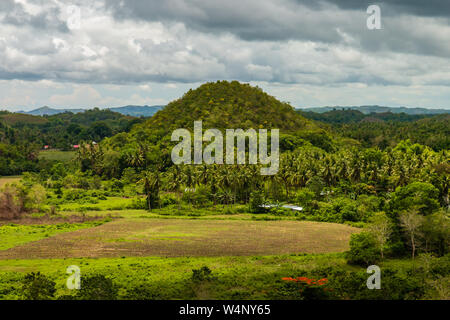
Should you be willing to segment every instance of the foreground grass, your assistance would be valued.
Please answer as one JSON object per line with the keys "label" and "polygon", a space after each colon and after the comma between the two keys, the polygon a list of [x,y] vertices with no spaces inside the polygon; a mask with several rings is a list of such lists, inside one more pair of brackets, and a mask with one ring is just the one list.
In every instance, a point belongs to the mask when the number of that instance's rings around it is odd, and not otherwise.
{"label": "foreground grass", "polygon": [[[56,283],[56,297],[67,296],[73,298],[77,290],[68,290],[65,285],[69,276],[66,272],[67,267],[74,265],[80,268],[82,278],[97,275],[102,275],[111,280],[118,289],[116,298],[121,299],[233,299],[239,300],[252,299],[295,299],[302,298],[295,295],[296,287],[287,287],[283,277],[327,277],[334,293],[341,294],[339,298],[376,299],[450,299],[448,291],[448,257],[439,259],[434,275],[424,273],[419,264],[410,260],[388,260],[378,263],[382,271],[382,290],[369,290],[366,286],[367,275],[366,268],[347,265],[343,253],[327,254],[225,257],[185,257],[173,258],[151,257],[93,258],[65,259],[7,260],[0,261],[0,300],[22,299],[22,285],[25,274],[32,272],[40,272]],[[193,271],[208,267],[212,272],[208,279],[194,279]],[[388,270],[396,270],[395,276]]]}
{"label": "foreground grass", "polygon": [[[0,260],[0,299],[19,299],[20,281],[25,273],[38,271],[48,276],[57,283],[57,295],[74,294],[65,285],[67,277],[66,270],[68,266],[75,265],[80,267],[82,276],[101,274],[111,279],[120,287],[119,298],[189,299],[266,299],[271,297],[271,293],[281,281],[281,277],[304,274],[305,270],[310,270],[319,266],[343,266],[349,270],[356,270],[357,268],[346,265],[342,254],[326,254],[322,255],[292,255],[270,256],[234,257],[201,257],[163,258],[159,257],[133,258],[109,258],[95,259],[91,258],[75,259],[2,260]],[[191,286],[192,269],[199,269],[204,266],[208,266],[219,281],[207,282],[197,286]],[[139,290],[139,297],[130,297],[129,293]]]}
{"label": "foreground grass", "polygon": [[0,250],[5,250],[13,247],[53,236],[60,233],[68,232],[86,228],[90,228],[101,225],[105,221],[88,221],[90,222],[78,223],[67,223],[44,225],[27,225],[9,224],[0,226]]}

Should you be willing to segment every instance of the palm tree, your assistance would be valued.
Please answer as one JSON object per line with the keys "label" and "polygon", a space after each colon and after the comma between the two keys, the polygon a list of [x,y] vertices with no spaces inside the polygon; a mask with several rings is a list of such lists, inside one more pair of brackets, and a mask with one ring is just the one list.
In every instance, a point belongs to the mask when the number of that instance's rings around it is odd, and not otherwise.
{"label": "palm tree", "polygon": [[149,171],[145,171],[140,181],[139,182],[143,184],[144,188],[144,192],[147,196],[147,205],[149,210],[152,210],[152,208],[157,206],[159,202],[160,175],[158,171],[153,172]]}

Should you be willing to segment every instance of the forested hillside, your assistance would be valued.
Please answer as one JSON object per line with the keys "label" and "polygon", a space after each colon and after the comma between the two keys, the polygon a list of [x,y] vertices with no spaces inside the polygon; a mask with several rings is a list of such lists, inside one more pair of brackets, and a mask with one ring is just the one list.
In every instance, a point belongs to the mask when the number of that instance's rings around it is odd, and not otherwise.
{"label": "forested hillside", "polygon": [[129,131],[133,125],[144,120],[127,116],[107,110],[95,109],[76,114],[68,112],[47,116],[37,116],[0,111],[0,147],[2,151],[0,155],[0,175],[6,175],[19,174],[24,171],[38,171],[38,153],[46,146],[51,149],[68,150],[73,150],[73,145],[77,145],[84,141],[100,141],[104,138],[114,135],[120,132]]}
{"label": "forested hillside", "polygon": [[357,140],[365,147],[377,147],[383,149],[394,146],[401,141],[408,139],[412,142],[425,145],[437,151],[450,149],[450,114],[428,115],[411,115],[403,113],[375,113],[365,114],[356,110],[335,110],[323,113],[297,111],[306,118],[328,124],[327,129],[331,131],[336,135],[351,138]]}

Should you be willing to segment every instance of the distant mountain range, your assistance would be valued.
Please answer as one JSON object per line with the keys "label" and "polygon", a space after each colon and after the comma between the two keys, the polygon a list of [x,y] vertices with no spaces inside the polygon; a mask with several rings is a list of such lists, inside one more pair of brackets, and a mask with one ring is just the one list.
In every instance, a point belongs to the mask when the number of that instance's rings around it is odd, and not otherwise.
{"label": "distant mountain range", "polygon": [[363,114],[378,113],[384,113],[388,112],[395,113],[403,113],[411,115],[420,115],[443,114],[450,113],[450,109],[435,109],[419,108],[397,107],[390,107],[374,105],[372,106],[328,106],[324,107],[302,108],[297,108],[297,110],[306,111],[310,111],[318,113],[322,113],[335,110],[343,110],[341,109],[350,110],[356,110],[362,112]]}
{"label": "distant mountain range", "polygon": [[[142,116],[147,117],[153,116],[157,111],[161,110],[164,106],[159,105],[155,106],[143,106],[127,105],[129,106],[106,108],[112,111],[120,113],[124,115],[138,117]],[[18,113],[28,114],[38,116],[49,115],[53,115],[66,112],[78,113],[83,112],[87,109],[60,109],[52,108],[45,106],[40,108],[29,111],[18,111]]]}
{"label": "distant mountain range", "polygon": [[[363,114],[378,113],[384,113],[388,112],[395,113],[404,113],[410,115],[421,115],[444,114],[450,113],[450,109],[435,109],[419,108],[397,107],[390,107],[374,105],[372,106],[330,106],[306,108],[297,108],[297,110],[306,111],[310,111],[318,113],[323,113],[335,110],[356,110],[362,112]],[[106,108],[112,111],[125,115],[137,117],[143,116],[144,117],[151,117],[158,111],[165,107],[160,105],[151,106],[145,105],[146,106],[127,105],[129,106]],[[40,108],[29,111],[19,111],[16,113],[20,113],[39,116],[48,115],[53,115],[66,112],[76,113],[83,112],[87,109],[66,109],[52,108],[45,106]]]}

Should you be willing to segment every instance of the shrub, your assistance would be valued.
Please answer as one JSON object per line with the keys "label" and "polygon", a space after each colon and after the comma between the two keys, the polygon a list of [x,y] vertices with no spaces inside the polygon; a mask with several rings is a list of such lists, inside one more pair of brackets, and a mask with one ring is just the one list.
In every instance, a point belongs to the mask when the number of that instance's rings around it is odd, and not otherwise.
{"label": "shrub", "polygon": [[53,298],[56,291],[55,282],[50,280],[44,275],[39,272],[35,273],[33,272],[26,275],[23,281],[22,292],[24,299],[29,300],[49,300]]}
{"label": "shrub", "polygon": [[209,205],[210,205],[209,196],[209,189],[203,186],[198,186],[195,191],[188,191],[184,193],[182,199],[186,202],[191,204],[195,207],[205,207]]}
{"label": "shrub", "polygon": [[0,194],[0,219],[13,219],[18,218],[20,217],[22,212],[21,213],[20,207],[16,204],[13,193],[9,191],[6,191]]}
{"label": "shrub", "polygon": [[79,200],[86,198],[87,194],[85,190],[79,189],[68,189],[64,191],[64,195],[63,198],[68,201],[72,201]]}
{"label": "shrub", "polygon": [[191,280],[195,282],[205,281],[209,281],[214,279],[212,272],[207,266],[203,266],[202,268],[198,269],[193,269],[192,272],[193,272]]}
{"label": "shrub", "polygon": [[163,207],[176,204],[178,203],[176,196],[173,194],[169,193],[167,194],[163,194],[160,199],[160,203],[162,207]]}
{"label": "shrub", "polygon": [[376,263],[379,259],[380,255],[377,249],[376,241],[370,233],[362,232],[358,234],[352,234],[350,241],[350,250],[346,254],[347,262],[350,264],[354,264],[363,266],[367,266]]}
{"label": "shrub", "polygon": [[298,277],[296,278],[286,277],[281,279],[287,282],[281,288],[280,292],[282,297],[290,299],[311,300],[324,300],[330,298],[330,293],[326,287],[328,283],[328,279],[324,278],[316,280],[316,279],[305,277]]}
{"label": "shrub", "polygon": [[297,192],[295,197],[296,203],[305,208],[309,208],[311,206],[312,202],[315,198],[315,193],[305,187]]}
{"label": "shrub", "polygon": [[133,197],[132,202],[128,207],[130,209],[134,209],[143,210],[147,209],[147,203],[145,199],[141,198],[134,198]]}
{"label": "shrub", "polygon": [[77,294],[77,298],[83,300],[116,300],[118,291],[112,280],[102,275],[92,275],[94,276],[82,277],[81,280],[81,287]]}
{"label": "shrub", "polygon": [[261,207],[265,204],[264,194],[262,191],[258,190],[259,191],[255,191],[251,192],[249,202],[249,211],[253,213],[262,213],[266,211],[265,207]]}
{"label": "shrub", "polygon": [[381,288],[377,289],[369,290],[366,285],[368,274],[364,271],[353,272],[340,269],[332,269],[328,274],[330,287],[336,298],[358,300],[393,300],[420,299],[424,293],[424,285],[422,280],[413,274],[403,275],[397,270],[385,267],[381,269]]}

